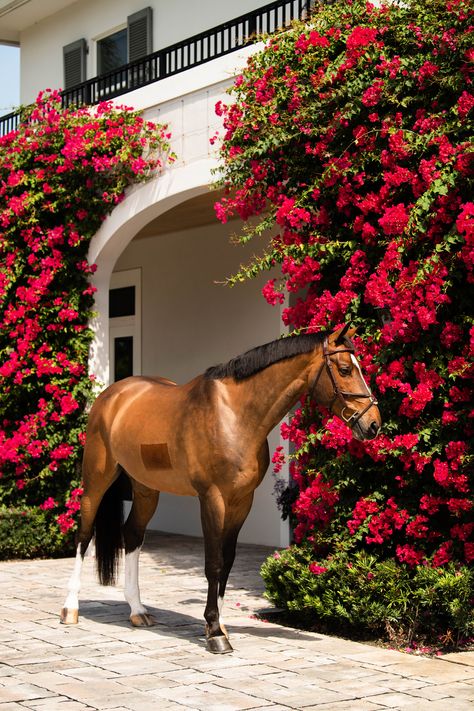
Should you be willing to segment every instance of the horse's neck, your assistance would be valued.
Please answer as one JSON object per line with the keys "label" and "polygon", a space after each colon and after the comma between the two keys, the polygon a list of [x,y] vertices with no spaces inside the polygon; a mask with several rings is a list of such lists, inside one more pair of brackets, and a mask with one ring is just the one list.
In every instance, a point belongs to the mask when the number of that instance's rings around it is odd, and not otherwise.
{"label": "horse's neck", "polygon": [[308,388],[308,378],[312,357],[312,353],[306,353],[281,361],[270,366],[246,380],[240,382],[234,388],[234,403],[239,410],[245,426],[250,432],[258,433],[265,439],[269,433],[284,417]]}

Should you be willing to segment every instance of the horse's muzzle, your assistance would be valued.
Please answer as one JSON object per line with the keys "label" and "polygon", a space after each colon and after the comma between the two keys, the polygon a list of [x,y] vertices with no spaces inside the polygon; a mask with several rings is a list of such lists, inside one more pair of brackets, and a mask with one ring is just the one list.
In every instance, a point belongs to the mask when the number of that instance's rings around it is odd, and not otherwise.
{"label": "horse's muzzle", "polygon": [[361,441],[374,439],[378,435],[380,431],[380,427],[379,423],[375,420],[369,421],[368,425],[362,424],[361,420],[358,420],[352,429],[353,436],[358,440]]}

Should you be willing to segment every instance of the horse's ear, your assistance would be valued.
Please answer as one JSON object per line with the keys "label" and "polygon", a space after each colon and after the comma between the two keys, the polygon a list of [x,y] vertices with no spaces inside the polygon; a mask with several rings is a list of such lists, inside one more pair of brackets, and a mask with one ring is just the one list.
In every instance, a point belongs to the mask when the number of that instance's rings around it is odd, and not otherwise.
{"label": "horse's ear", "polygon": [[346,337],[350,338],[356,333],[357,329],[356,327],[351,327],[348,322],[343,328],[339,330],[332,334],[331,339],[335,346],[342,345],[344,342],[344,338]]}

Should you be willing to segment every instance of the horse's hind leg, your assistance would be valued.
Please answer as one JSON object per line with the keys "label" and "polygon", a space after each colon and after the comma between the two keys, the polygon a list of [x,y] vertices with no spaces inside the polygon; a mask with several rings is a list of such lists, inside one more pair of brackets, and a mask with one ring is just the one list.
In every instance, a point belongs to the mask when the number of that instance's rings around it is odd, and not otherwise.
{"label": "horse's hind leg", "polygon": [[85,489],[81,499],[80,527],[77,538],[76,557],[73,572],[68,582],[67,595],[65,602],[60,615],[60,619],[63,624],[77,624],[79,615],[79,594],[80,590],[82,566],[85,555],[93,534],[95,515],[105,490],[98,499],[96,491],[92,497]]}
{"label": "horse's hind leg", "polygon": [[125,552],[125,577],[124,596],[130,607],[130,621],[135,626],[152,626],[157,623],[156,619],[147,612],[141,601],[139,586],[139,557],[146,528],[156,509],[159,497],[159,492],[148,488],[132,479],[133,493],[133,501],[131,510],[124,527],[123,533]]}
{"label": "horse's hind leg", "polygon": [[60,614],[60,621],[64,624],[77,624],[79,615],[79,602],[78,598],[80,590],[80,583],[82,567],[85,551],[79,542],[76,551],[76,555],[74,569],[68,583],[68,591],[67,596]]}
{"label": "horse's hind leg", "polygon": [[84,490],[81,500],[80,522],[77,540],[76,557],[73,572],[68,583],[67,596],[59,618],[63,624],[77,624],[79,615],[79,598],[81,573],[84,557],[94,532],[94,523],[99,506],[105,493],[117,477],[117,469],[115,464],[108,462],[105,447],[92,447],[89,441],[84,454],[83,470]]}

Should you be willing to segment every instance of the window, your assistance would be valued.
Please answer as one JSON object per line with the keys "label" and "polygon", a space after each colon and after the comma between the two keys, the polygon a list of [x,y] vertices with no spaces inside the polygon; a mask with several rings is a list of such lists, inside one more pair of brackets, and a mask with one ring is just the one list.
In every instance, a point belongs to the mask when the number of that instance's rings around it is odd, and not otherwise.
{"label": "window", "polygon": [[109,296],[109,333],[110,381],[114,382],[133,375],[139,375],[141,371],[141,269],[132,269],[113,273],[111,277]]}
{"label": "window", "polygon": [[[123,26],[94,38],[95,42],[91,43],[92,50],[95,46],[96,56],[96,74],[100,75],[112,72],[129,63],[140,59],[153,52],[152,27],[152,7],[147,7],[125,18]],[[86,62],[87,44],[85,39],[81,39],[68,45],[63,48],[64,64],[64,88],[68,89],[87,80]],[[123,90],[128,87],[119,87]]]}
{"label": "window", "polygon": [[134,374],[134,365],[133,352],[134,340],[133,336],[116,336],[114,339],[114,355],[113,359],[114,363],[114,382],[130,376]]}
{"label": "window", "polygon": [[110,289],[109,297],[109,318],[113,318],[129,316],[134,316],[136,308],[135,304],[136,298],[136,287],[135,285]]}
{"label": "window", "polygon": [[128,60],[127,43],[127,27],[97,41],[97,70],[99,75],[112,71],[126,64]]}

